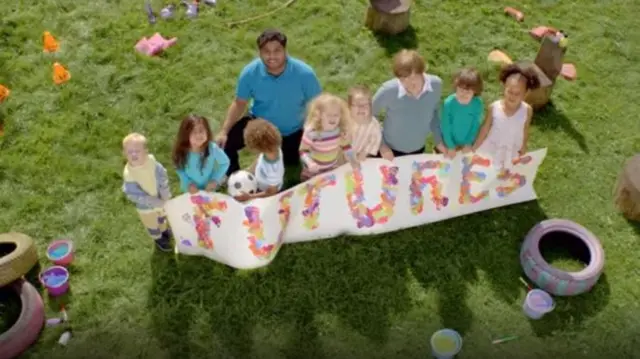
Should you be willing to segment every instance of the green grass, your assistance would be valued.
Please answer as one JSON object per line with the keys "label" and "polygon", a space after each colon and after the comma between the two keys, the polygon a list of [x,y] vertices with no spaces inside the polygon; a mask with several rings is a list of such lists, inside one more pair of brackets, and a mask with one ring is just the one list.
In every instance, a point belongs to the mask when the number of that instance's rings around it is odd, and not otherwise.
{"label": "green grass", "polygon": [[[638,3],[630,1],[518,1],[527,18],[522,25],[503,15],[503,1],[416,1],[412,16],[413,28],[400,38],[377,38],[362,27],[366,0],[299,1],[276,15],[231,30],[224,23],[276,8],[279,2],[260,0],[220,0],[217,9],[205,9],[195,22],[182,19],[148,26],[140,1],[17,0],[0,4],[0,82],[13,91],[0,110],[7,132],[0,142],[0,231],[21,231],[37,239],[43,266],[46,244],[57,237],[71,237],[78,246],[72,273],[72,294],[66,299],[74,335],[66,348],[55,343],[63,328],[47,329],[25,358],[281,358],[392,358],[428,357],[428,336],[441,327],[453,327],[464,335],[462,358],[568,358],[637,357],[637,299],[640,295],[638,244],[640,226],[628,224],[613,208],[610,194],[622,162],[640,148],[638,125],[640,95]],[[132,207],[120,193],[122,165],[120,141],[131,130],[148,134],[154,154],[170,169],[174,192],[178,181],[170,166],[170,149],[181,116],[193,111],[220,122],[232,97],[238,72],[255,54],[255,38],[264,27],[279,26],[290,36],[290,53],[314,65],[326,90],[342,94],[353,83],[367,83],[373,88],[390,77],[389,56],[401,47],[417,47],[430,63],[429,71],[450,82],[452,72],[463,65],[478,65],[487,78],[486,103],[500,96],[495,70],[486,64],[486,54],[499,47],[517,59],[534,58],[538,45],[524,30],[543,23],[564,29],[571,35],[567,60],[576,63],[580,79],[574,83],[558,80],[550,107],[535,116],[529,148],[550,148],[534,185],[540,200],[374,237],[347,237],[285,246],[270,267],[252,272],[239,272],[206,259],[156,254]],[[523,295],[518,255],[522,238],[535,223],[549,217],[569,218],[586,226],[601,239],[607,255],[606,272],[591,293],[572,298],[557,298],[557,309],[540,321],[530,322],[522,314]],[[178,45],[159,58],[138,57],[132,49],[137,40],[156,31],[179,38]],[[51,83],[52,62],[59,61],[72,72],[71,82],[59,87]],[[47,29],[61,40],[61,51],[54,55],[42,54],[41,35]],[[492,338],[519,334],[520,340],[491,346]],[[55,304],[49,301],[48,315],[55,316]]]}

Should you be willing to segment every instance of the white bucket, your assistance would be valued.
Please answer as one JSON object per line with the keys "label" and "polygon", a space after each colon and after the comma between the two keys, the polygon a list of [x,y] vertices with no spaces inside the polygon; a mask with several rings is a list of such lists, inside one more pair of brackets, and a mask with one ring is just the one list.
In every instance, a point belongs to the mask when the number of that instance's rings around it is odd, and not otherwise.
{"label": "white bucket", "polygon": [[523,311],[529,318],[534,319],[538,319],[542,318],[545,314],[551,312],[555,308],[555,304],[553,298],[546,292],[542,290],[538,289],[533,289],[528,292],[523,304]]}
{"label": "white bucket", "polygon": [[449,329],[443,329],[434,333],[431,338],[430,342],[432,350],[433,356],[438,359],[450,359],[459,353],[462,347],[462,338],[455,330]]}

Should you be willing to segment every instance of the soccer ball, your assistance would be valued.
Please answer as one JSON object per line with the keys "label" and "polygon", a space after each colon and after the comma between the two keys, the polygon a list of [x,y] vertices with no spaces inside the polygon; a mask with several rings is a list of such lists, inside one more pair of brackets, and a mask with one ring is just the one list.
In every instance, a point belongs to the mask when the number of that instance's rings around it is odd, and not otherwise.
{"label": "soccer ball", "polygon": [[257,181],[254,175],[247,171],[243,170],[239,170],[231,174],[227,182],[227,188],[228,194],[232,196],[236,196],[244,193],[249,194],[253,194],[257,192]]}

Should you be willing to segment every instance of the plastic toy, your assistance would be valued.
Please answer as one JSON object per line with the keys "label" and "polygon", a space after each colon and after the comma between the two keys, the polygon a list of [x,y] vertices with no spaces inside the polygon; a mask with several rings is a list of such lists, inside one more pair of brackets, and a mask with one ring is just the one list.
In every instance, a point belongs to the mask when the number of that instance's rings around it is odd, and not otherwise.
{"label": "plastic toy", "polygon": [[527,293],[526,297],[523,304],[523,310],[526,315],[531,319],[537,320],[542,318],[546,314],[550,312],[555,308],[555,304],[551,296],[546,292],[542,290],[538,289],[533,289]]}
{"label": "plastic toy", "polygon": [[155,33],[152,37],[148,38],[144,37],[135,45],[135,50],[143,54],[150,56],[155,56],[161,53],[166,49],[176,44],[177,38],[166,39],[161,35],[159,33]]}
{"label": "plastic toy", "polygon": [[198,1],[194,1],[191,3],[187,2],[186,0],[182,0],[181,4],[185,6],[187,9],[186,14],[188,18],[193,18],[197,17],[199,8],[199,4]]}
{"label": "plastic toy", "polygon": [[53,64],[53,80],[55,84],[59,85],[66,82],[71,78],[71,74],[70,73],[66,68],[57,62]]}
{"label": "plastic toy", "polygon": [[46,31],[43,34],[43,52],[50,52],[48,53],[56,52],[59,48],[59,44],[58,42],[53,36],[50,32]]}
{"label": "plastic toy", "polygon": [[462,338],[456,330],[448,329],[442,329],[433,334],[430,341],[433,356],[438,359],[450,359],[456,356],[462,350]]}
{"label": "plastic toy", "polygon": [[67,239],[63,239],[52,242],[48,247],[46,253],[48,259],[52,261],[56,265],[67,266],[73,261],[74,255],[73,251],[74,249],[72,241]]}
{"label": "plastic toy", "polygon": [[257,181],[254,175],[247,171],[243,170],[239,170],[231,174],[227,182],[227,190],[230,196],[237,196],[243,193],[250,194],[254,194],[257,190]]}
{"label": "plastic toy", "polygon": [[512,7],[506,7],[504,10],[505,14],[507,14],[517,20],[515,21],[522,22],[524,19],[524,14],[520,11]]}
{"label": "plastic toy", "polygon": [[167,20],[173,18],[175,13],[176,7],[174,4],[170,4],[165,7],[160,11],[160,15],[163,19]]}
{"label": "plastic toy", "polygon": [[64,267],[60,266],[53,266],[48,268],[40,274],[39,278],[44,287],[47,288],[48,293],[53,297],[59,296],[64,294],[68,291],[69,287],[69,274],[68,270]]}
{"label": "plastic toy", "polygon": [[150,2],[147,1],[145,4],[145,10],[147,14],[148,20],[150,24],[154,24],[158,21],[157,20],[156,16],[151,6]]}
{"label": "plastic toy", "polygon": [[10,94],[10,90],[6,87],[2,85],[0,85],[0,103],[4,102],[6,99]]}

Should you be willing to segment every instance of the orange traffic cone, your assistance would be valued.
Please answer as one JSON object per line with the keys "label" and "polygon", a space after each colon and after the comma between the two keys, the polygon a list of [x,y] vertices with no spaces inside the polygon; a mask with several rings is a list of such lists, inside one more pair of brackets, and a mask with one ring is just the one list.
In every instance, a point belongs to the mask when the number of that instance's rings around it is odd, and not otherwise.
{"label": "orange traffic cone", "polygon": [[1,103],[9,96],[10,92],[10,90],[9,89],[2,85],[0,85],[0,103]]}
{"label": "orange traffic cone", "polygon": [[62,65],[56,62],[53,66],[53,81],[58,85],[68,81],[71,77],[69,71],[65,69]]}
{"label": "orange traffic cone", "polygon": [[46,31],[43,34],[43,51],[46,52],[55,52],[59,49],[59,44],[57,40],[53,37],[50,32]]}

